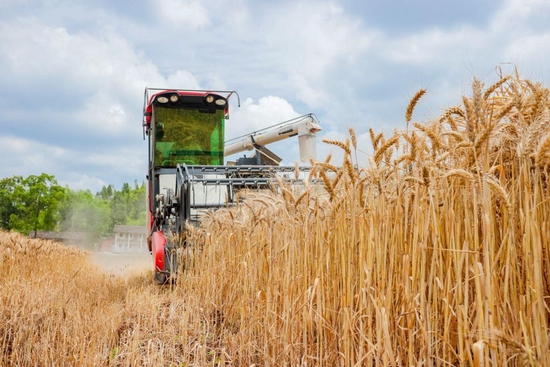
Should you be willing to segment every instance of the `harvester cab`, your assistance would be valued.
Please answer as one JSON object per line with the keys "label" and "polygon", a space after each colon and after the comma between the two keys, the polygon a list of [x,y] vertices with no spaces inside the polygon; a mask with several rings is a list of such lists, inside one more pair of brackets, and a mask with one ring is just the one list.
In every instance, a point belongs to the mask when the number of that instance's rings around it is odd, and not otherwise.
{"label": "harvester cab", "polygon": [[[148,230],[147,242],[153,257],[155,278],[160,285],[174,279],[178,269],[178,251],[188,246],[185,236],[188,226],[200,224],[201,217],[207,212],[222,207],[234,205],[237,199],[236,192],[245,188],[254,189],[270,187],[277,175],[295,170],[295,166],[279,166],[281,159],[265,146],[290,137],[298,136],[302,161],[307,162],[315,156],[315,136],[321,129],[313,115],[307,115],[225,142],[225,123],[228,116],[229,98],[237,93],[233,91],[171,90],[155,88],[145,88],[143,128],[148,140],[147,196]],[[240,158],[236,161],[224,164],[225,157],[246,151],[255,151],[253,156]],[[307,171],[310,167],[304,166],[299,170]]]}

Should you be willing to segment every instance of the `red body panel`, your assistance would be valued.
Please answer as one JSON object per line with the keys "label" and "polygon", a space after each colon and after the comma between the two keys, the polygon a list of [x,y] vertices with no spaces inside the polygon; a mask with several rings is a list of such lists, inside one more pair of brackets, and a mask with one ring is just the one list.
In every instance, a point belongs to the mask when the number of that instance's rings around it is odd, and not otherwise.
{"label": "red body panel", "polygon": [[[154,222],[154,218],[152,213],[150,212],[149,211],[149,216],[147,226],[147,233],[151,233],[153,228]],[[149,206],[152,207],[152,206],[153,205]]]}
{"label": "red body panel", "polygon": [[166,239],[164,233],[160,231],[155,231],[152,236],[152,253],[155,267],[155,271],[164,271],[165,269],[164,249],[166,245]]}

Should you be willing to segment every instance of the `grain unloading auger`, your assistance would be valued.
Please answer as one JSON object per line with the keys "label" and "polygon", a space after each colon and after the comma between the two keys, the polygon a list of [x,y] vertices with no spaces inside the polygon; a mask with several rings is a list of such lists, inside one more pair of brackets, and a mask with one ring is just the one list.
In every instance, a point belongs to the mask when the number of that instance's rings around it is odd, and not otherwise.
{"label": "grain unloading auger", "polygon": [[[297,168],[293,166],[280,166],[281,159],[268,149],[266,145],[295,136],[299,137],[300,161],[307,162],[315,157],[316,135],[321,129],[311,113],[225,142],[225,122],[228,117],[228,100],[231,95],[239,95],[234,91],[170,90],[154,88],[145,88],[143,131],[148,138],[147,203],[148,221],[148,245],[153,257],[156,282],[162,284],[174,278],[178,268],[177,249],[186,246],[185,234],[189,225],[198,225],[206,212],[235,204],[238,199],[236,193],[244,188],[251,189],[265,189],[270,187],[278,176],[288,181],[301,181],[288,178]],[[252,157],[243,157],[224,165],[224,157],[247,151],[255,151]],[[303,166],[298,169],[307,172],[311,167]]]}

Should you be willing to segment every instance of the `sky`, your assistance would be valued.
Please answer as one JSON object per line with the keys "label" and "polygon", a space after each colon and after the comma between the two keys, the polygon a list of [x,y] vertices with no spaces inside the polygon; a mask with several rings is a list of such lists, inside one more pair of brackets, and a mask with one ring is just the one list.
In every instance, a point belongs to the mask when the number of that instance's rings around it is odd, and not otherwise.
{"label": "sky", "polygon": [[[516,69],[525,77],[548,84],[550,76],[550,0],[386,0],[288,0],[274,1],[252,0],[146,0],[124,1],[98,0],[0,0],[0,178],[45,173],[54,175],[59,183],[74,190],[90,190],[94,193],[110,183],[119,189],[124,182],[143,182],[146,173],[147,149],[141,126],[145,87],[221,90],[236,90],[240,97],[240,108],[234,95],[230,100],[230,117],[226,126],[226,138],[230,139],[308,113],[315,114],[323,130],[317,137],[317,159],[323,159],[330,153],[335,155],[333,163],[338,163],[338,148],[322,143],[321,139],[346,139],[349,127],[353,128],[358,136],[360,164],[367,164],[370,153],[369,128],[389,134],[405,128],[405,110],[410,99],[421,87],[427,90],[412,119],[421,122],[437,116],[446,108],[460,103],[462,95],[468,95],[475,76],[488,86],[497,80],[499,73],[514,73]],[[268,146],[289,166],[299,159],[298,139],[290,139]]]}

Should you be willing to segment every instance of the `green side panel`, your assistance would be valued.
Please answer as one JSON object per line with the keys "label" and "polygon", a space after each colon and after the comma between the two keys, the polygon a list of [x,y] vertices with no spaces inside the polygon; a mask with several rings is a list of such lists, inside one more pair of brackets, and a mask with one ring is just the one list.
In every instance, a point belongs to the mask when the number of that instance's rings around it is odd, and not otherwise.
{"label": "green side panel", "polygon": [[222,165],[224,160],[224,126],[225,122],[224,111],[218,111],[214,114],[204,113],[194,110],[155,107],[154,111],[155,165],[163,167],[174,167],[178,164],[183,163],[190,165]]}

